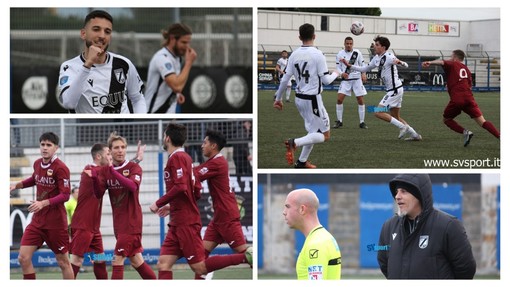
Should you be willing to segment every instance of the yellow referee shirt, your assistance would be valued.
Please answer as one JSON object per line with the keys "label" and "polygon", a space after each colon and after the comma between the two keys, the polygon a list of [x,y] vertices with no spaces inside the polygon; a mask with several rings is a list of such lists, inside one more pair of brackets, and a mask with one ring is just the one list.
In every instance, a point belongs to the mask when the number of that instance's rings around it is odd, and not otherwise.
{"label": "yellow referee shirt", "polygon": [[296,268],[297,276],[299,280],[336,280],[341,279],[341,253],[338,245],[334,237],[322,226],[318,226],[312,230],[306,238],[302,249],[297,259]]}

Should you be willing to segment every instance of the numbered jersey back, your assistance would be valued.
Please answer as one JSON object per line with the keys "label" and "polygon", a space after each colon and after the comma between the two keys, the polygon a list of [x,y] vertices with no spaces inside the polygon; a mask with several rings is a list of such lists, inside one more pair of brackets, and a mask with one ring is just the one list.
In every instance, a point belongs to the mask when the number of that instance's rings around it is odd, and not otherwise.
{"label": "numbered jersey back", "polygon": [[325,57],[321,51],[315,47],[303,46],[293,52],[289,58],[288,64],[286,70],[287,73],[293,74],[296,80],[296,93],[307,95],[316,95],[322,93],[322,87],[321,76],[329,74]]}

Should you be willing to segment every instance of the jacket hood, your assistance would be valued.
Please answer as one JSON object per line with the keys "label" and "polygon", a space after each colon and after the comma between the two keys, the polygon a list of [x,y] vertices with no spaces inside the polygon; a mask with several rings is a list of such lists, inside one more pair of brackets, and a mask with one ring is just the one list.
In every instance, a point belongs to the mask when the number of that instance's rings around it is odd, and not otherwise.
{"label": "jacket hood", "polygon": [[420,194],[421,198],[419,198],[422,206],[422,215],[427,215],[433,209],[433,205],[432,186],[430,178],[428,174],[399,174],[389,182],[390,190],[394,199],[396,195],[397,186],[402,183],[414,186]]}

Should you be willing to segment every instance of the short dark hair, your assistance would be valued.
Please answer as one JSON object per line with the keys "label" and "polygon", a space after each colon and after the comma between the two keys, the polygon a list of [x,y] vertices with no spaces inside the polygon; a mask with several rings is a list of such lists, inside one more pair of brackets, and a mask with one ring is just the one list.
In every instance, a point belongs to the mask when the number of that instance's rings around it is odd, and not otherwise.
{"label": "short dark hair", "polygon": [[388,50],[391,44],[388,38],[381,36],[378,35],[378,36],[374,38],[374,40],[375,42],[379,42],[380,45],[386,48],[386,50]]}
{"label": "short dark hair", "polygon": [[289,53],[285,50],[283,50],[282,49],[281,54],[284,53]]}
{"label": "short dark hair", "polygon": [[173,146],[183,146],[187,139],[187,130],[186,126],[180,124],[170,123],[166,127],[165,131],[165,135],[169,137],[171,141]]}
{"label": "short dark hair", "polygon": [[162,30],[161,32],[166,44],[169,41],[171,36],[178,40],[181,37],[187,35],[191,35],[192,31],[190,27],[184,24],[180,23],[174,23],[169,26],[166,30]]}
{"label": "short dark hair", "polygon": [[217,144],[218,148],[218,151],[221,151],[224,147],[225,146],[227,141],[225,136],[222,132],[215,130],[207,130],[206,134],[205,134],[208,139],[211,143]]}
{"label": "short dark hair", "polygon": [[40,144],[42,141],[49,141],[55,145],[58,145],[59,143],[59,138],[55,133],[51,132],[45,132],[40,136],[39,140]]}
{"label": "short dark hair", "polygon": [[312,40],[315,33],[315,29],[314,26],[308,23],[304,23],[306,24],[301,25],[299,29],[299,35],[301,40],[303,41]]}
{"label": "short dark hair", "polygon": [[353,40],[353,38],[349,36],[345,38],[344,41],[344,42],[348,40],[354,41]]}
{"label": "short dark hair", "polygon": [[93,145],[91,149],[91,155],[93,159],[94,159],[96,155],[102,153],[104,149],[104,148],[109,147],[105,144],[101,143],[97,143]]}
{"label": "short dark hair", "polygon": [[464,51],[463,51],[459,49],[458,49],[456,51],[455,49],[452,53],[461,61],[464,61],[465,55]]}
{"label": "short dark hair", "polygon": [[91,11],[85,18],[83,27],[84,26],[86,26],[88,22],[92,19],[97,18],[101,18],[105,19],[109,21],[113,24],[113,19],[111,15],[107,12],[103,10],[93,10],[95,11]]}

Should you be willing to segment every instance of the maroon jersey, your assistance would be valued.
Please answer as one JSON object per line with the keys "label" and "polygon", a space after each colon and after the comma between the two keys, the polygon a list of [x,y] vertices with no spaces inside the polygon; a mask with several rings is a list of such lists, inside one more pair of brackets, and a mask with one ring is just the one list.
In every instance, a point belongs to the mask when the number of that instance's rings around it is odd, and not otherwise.
{"label": "maroon jersey", "polygon": [[195,183],[195,177],[193,171],[192,158],[184,151],[183,147],[170,154],[164,172],[164,177],[166,188],[166,194],[161,197],[156,203],[159,208],[169,203],[170,203],[170,225],[174,226],[198,224],[201,224],[201,219],[194,191]]}
{"label": "maroon jersey", "polygon": [[[42,158],[35,161],[33,166],[34,168],[32,179],[36,186],[37,194],[37,201],[53,198],[62,194],[66,195],[69,199],[70,191],[70,173],[68,167],[55,155],[48,164],[44,164]],[[33,226],[42,229],[67,229],[67,214],[64,206],[64,202],[48,206],[33,215],[31,223]]]}
{"label": "maroon jersey", "polygon": [[213,201],[214,214],[213,219],[215,223],[230,222],[234,220],[238,220],[240,217],[239,209],[235,195],[235,194],[230,186],[230,179],[227,160],[223,156],[222,154],[218,154],[211,158],[199,166],[195,167],[196,174],[199,180],[202,181],[207,180],[209,191]]}
{"label": "maroon jersey", "polygon": [[143,221],[141,206],[139,202],[139,188],[142,178],[142,168],[137,164],[126,160],[125,162],[118,166],[114,167],[115,171],[119,173],[127,179],[133,182],[137,186],[132,191],[119,182],[113,174],[111,168],[106,169],[106,173],[99,175],[103,178],[101,181],[108,190],[113,214],[113,222],[115,234],[141,234]]}
{"label": "maroon jersey", "polygon": [[[102,197],[98,199],[94,194],[94,180],[82,171],[80,182],[79,194],[77,204],[72,220],[71,227],[74,229],[83,229],[92,232],[99,232],[100,228],[102,209]],[[84,170],[94,170],[98,174],[102,174],[109,166],[98,166],[94,164],[85,166]]]}
{"label": "maroon jersey", "polygon": [[457,61],[445,60],[443,66],[446,76],[447,86],[449,95],[453,99],[457,97],[462,97],[472,95],[471,87],[472,85],[472,78],[471,73],[467,66],[462,63]]}

